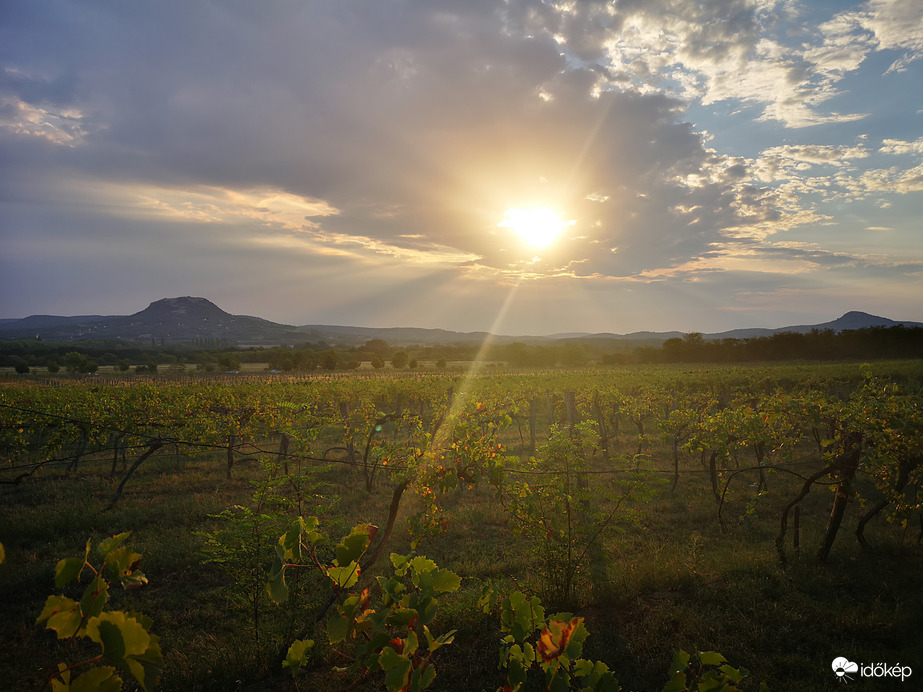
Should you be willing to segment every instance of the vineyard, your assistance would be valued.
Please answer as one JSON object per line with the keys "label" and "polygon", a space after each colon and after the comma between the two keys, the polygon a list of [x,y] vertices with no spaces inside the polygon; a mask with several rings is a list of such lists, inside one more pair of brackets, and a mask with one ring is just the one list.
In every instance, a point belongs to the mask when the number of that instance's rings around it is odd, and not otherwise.
{"label": "vineyard", "polygon": [[835,685],[834,658],[905,665],[923,677],[923,513],[923,363],[892,361],[869,365],[637,366],[591,371],[497,371],[308,376],[86,378],[0,381],[0,669],[8,689],[310,690],[365,689],[817,690]]}

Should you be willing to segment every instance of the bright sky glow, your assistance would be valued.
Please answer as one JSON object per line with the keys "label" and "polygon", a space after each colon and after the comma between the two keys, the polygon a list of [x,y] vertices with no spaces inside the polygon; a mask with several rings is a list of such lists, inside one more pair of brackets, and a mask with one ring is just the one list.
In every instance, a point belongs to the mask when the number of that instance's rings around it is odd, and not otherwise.
{"label": "bright sky glow", "polygon": [[0,28],[0,316],[130,314],[165,296],[202,295],[226,310],[287,323],[438,327],[458,331],[495,329],[510,334],[668,330],[711,332],[825,322],[853,309],[923,323],[923,2],[914,0],[612,0],[425,3],[393,0],[317,0],[307,3],[95,3],[4,0]]}
{"label": "bright sky glow", "polygon": [[525,208],[512,208],[507,210],[504,215],[504,220],[497,225],[510,229],[520,236],[530,247],[543,248],[551,245],[568,225],[573,225],[573,221],[567,222],[561,219],[561,215],[546,207]]}

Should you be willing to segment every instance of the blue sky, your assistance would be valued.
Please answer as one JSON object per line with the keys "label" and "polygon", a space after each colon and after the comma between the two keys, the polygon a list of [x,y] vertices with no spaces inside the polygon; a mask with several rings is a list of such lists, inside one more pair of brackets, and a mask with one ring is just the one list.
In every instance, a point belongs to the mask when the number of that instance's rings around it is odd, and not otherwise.
{"label": "blue sky", "polygon": [[[918,0],[842,1],[760,0],[568,2],[415,0],[119,3],[64,0],[7,0],[0,9],[0,318],[39,314],[129,314],[164,296],[203,295],[232,313],[257,315],[280,322],[433,327],[521,334],[655,330],[705,331],[824,322],[852,309],[923,322],[923,4]],[[506,222],[512,209],[547,209],[560,224],[553,243],[536,248]]]}

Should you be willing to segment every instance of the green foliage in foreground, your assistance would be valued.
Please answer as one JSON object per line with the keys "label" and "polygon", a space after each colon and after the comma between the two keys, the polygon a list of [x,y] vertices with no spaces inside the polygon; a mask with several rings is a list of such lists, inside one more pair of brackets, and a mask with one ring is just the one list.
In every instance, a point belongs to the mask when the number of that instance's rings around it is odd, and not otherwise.
{"label": "green foliage in foreground", "polygon": [[[90,561],[91,541],[87,541],[83,555],[60,560],[55,569],[55,586],[60,589],[73,582],[79,583],[85,571],[91,575],[79,601],[60,594],[49,596],[37,621],[56,633],[60,640],[87,638],[99,645],[100,654],[72,664],[60,663],[50,682],[54,692],[83,692],[120,690],[122,683],[116,669],[131,674],[146,692],[157,685],[164,662],[157,635],[151,633],[152,620],[141,613],[105,610],[112,579],[126,589],[136,589],[146,584],[147,579],[137,566],[141,556],[133,552],[124,543],[131,533],[125,532],[106,539],[98,544],[96,554],[103,562],[96,567]],[[72,678],[73,670],[98,663],[102,664]]]}
{"label": "green foliage in foreground", "polygon": [[[417,692],[431,686],[437,675],[432,659],[437,651],[455,640],[456,629],[435,637],[430,630],[438,611],[438,596],[458,590],[462,578],[423,556],[390,555],[394,576],[379,576],[374,594],[367,586],[359,591],[363,560],[378,532],[377,526],[359,524],[337,544],[331,566],[323,564],[317,552],[325,540],[316,517],[300,518],[279,539],[266,591],[280,604],[287,600],[286,572],[294,568],[315,569],[328,579],[337,613],[326,621],[327,638],[343,657],[354,662],[337,670],[367,677],[377,671],[382,671],[387,692]],[[485,614],[499,606],[501,632],[499,668],[506,671],[506,683],[497,692],[518,692],[525,689],[532,673],[541,673],[543,689],[552,692],[619,692],[622,688],[605,663],[583,658],[583,645],[589,634],[582,617],[559,613],[547,616],[539,598],[517,591],[503,597],[489,584],[478,601]],[[668,672],[670,679],[662,692],[733,691],[748,672],[731,667],[721,653],[701,652],[695,660],[682,650],[676,654]],[[296,639],[282,664],[297,679],[299,669],[307,664],[307,654],[315,642]]]}
{"label": "green foliage in foreground", "polygon": [[[266,590],[277,604],[288,600],[287,571],[296,568],[316,569],[327,578],[336,612],[326,624],[327,638],[351,664],[336,669],[366,678],[380,670],[387,692],[416,692],[429,688],[437,678],[433,657],[438,650],[454,642],[456,629],[434,637],[430,629],[438,612],[438,596],[458,590],[462,578],[425,557],[390,554],[393,576],[378,576],[374,595],[368,587],[359,590],[363,559],[377,535],[377,526],[358,525],[336,545],[331,565],[323,563],[317,550],[326,542],[316,517],[300,518],[279,539]],[[155,689],[164,663],[157,635],[151,633],[152,620],[143,614],[105,610],[111,579],[126,589],[140,589],[148,580],[138,567],[141,556],[124,545],[130,531],[105,539],[97,545],[98,567],[90,563],[91,541],[87,541],[83,555],[60,560],[55,569],[55,586],[60,589],[80,580],[85,571],[91,575],[79,602],[64,595],[50,595],[38,620],[64,640],[87,638],[101,646],[100,654],[72,664],[61,662],[49,681],[53,692],[116,692],[123,687],[117,669],[129,673],[146,692]],[[622,688],[605,663],[583,658],[583,645],[589,634],[582,618],[566,612],[546,616],[541,600],[517,590],[504,597],[489,583],[478,602],[484,613],[499,611],[501,631],[499,666],[507,681],[497,692],[521,692],[537,674],[547,692],[619,692]],[[737,691],[747,671],[731,667],[721,653],[701,651],[695,658],[680,650],[671,663],[664,692]],[[308,663],[314,640],[296,639],[289,647],[281,665],[290,671],[294,685]],[[74,678],[73,670],[98,664]],[[5,557],[0,543],[0,563]]]}

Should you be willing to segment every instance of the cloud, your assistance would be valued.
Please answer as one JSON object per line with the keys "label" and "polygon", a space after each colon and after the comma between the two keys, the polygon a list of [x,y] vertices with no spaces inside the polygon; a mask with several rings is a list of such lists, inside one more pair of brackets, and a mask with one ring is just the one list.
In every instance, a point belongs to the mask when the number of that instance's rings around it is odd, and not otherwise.
{"label": "cloud", "polygon": [[879,148],[878,153],[892,155],[917,154],[923,154],[923,137],[912,142],[890,139],[883,140],[882,146]]}
{"label": "cloud", "polygon": [[73,146],[81,144],[88,133],[83,124],[84,115],[78,109],[64,109],[55,111],[30,104],[18,99],[0,97],[0,128],[16,136],[42,139],[56,145]]}
{"label": "cloud", "polygon": [[885,73],[906,71],[908,65],[923,56],[923,16],[920,11],[919,3],[914,0],[870,0],[862,11],[855,15],[863,28],[873,33],[879,50],[901,50],[905,51],[901,57],[894,61]]}

